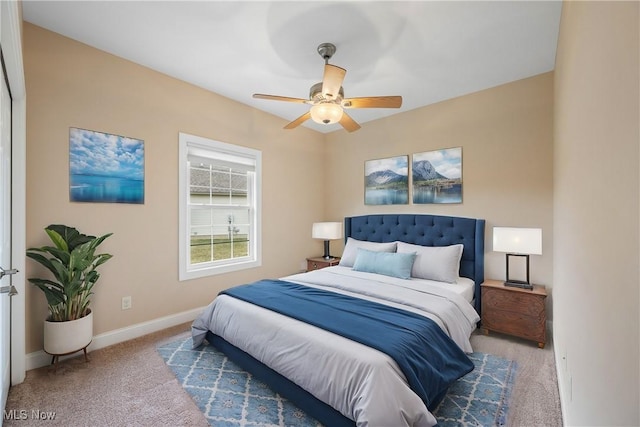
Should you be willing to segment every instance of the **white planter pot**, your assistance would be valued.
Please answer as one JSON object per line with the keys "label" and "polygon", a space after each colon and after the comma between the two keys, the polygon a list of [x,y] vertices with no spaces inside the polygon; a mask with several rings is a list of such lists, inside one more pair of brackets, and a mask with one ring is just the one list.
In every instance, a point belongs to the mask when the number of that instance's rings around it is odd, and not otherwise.
{"label": "white planter pot", "polygon": [[44,321],[44,351],[49,354],[54,355],[63,355],[73,353],[83,349],[91,343],[93,336],[93,315],[91,311],[87,316],[81,318],[76,320],[63,322],[54,322],[47,320]]}

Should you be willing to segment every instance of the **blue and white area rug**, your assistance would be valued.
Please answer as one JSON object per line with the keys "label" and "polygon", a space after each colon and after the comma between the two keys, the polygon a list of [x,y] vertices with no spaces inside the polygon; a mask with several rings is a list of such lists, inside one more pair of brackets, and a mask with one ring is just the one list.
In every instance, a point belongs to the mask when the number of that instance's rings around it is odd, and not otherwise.
{"label": "blue and white area rug", "polygon": [[[263,383],[229,360],[226,356],[210,345],[204,345],[193,351],[191,337],[158,346],[157,350],[183,387],[191,396],[212,427],[253,426],[259,427],[310,426],[317,427],[321,425],[287,400],[271,390]],[[516,370],[516,363],[496,356],[474,352],[470,357],[476,369],[452,385],[443,401],[434,412],[440,427],[459,426],[505,426],[510,394]]]}

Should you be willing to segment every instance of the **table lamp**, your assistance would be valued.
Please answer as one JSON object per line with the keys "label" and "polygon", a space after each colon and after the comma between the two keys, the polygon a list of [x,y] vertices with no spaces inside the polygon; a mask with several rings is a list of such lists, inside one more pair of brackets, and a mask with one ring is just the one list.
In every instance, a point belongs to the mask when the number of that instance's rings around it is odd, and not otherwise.
{"label": "table lamp", "polygon": [[324,239],[324,253],[323,258],[328,260],[330,259],[334,259],[334,257],[330,255],[329,248],[329,241],[342,238],[342,222],[320,222],[318,223],[313,223],[312,232],[312,238],[317,239]]}
{"label": "table lamp", "polygon": [[[533,289],[533,285],[530,283],[529,268],[529,255],[542,255],[542,230],[538,228],[493,227],[493,251],[498,252],[506,252],[506,277],[505,286],[512,286],[527,289]],[[517,280],[510,277],[509,266],[511,257],[524,257],[526,260],[526,280]]]}

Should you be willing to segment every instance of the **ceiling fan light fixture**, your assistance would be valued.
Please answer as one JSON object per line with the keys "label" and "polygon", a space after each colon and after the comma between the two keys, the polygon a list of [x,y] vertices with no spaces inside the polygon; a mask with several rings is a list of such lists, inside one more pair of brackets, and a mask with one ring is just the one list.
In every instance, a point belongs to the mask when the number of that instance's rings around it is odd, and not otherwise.
{"label": "ceiling fan light fixture", "polygon": [[343,110],[341,106],[337,104],[333,103],[318,103],[320,104],[313,105],[310,110],[310,114],[313,121],[320,124],[331,124],[338,123],[341,119],[343,114]]}
{"label": "ceiling fan light fixture", "polygon": [[362,97],[345,99],[342,85],[347,71],[345,69],[329,63],[329,59],[335,54],[335,45],[328,43],[322,43],[318,48],[318,52],[325,61],[323,77],[322,81],[311,86],[308,99],[260,94],[253,94],[253,98],[273,100],[307,104],[311,106],[309,110],[283,127],[285,129],[293,129],[310,119],[319,124],[331,124],[338,123],[347,131],[352,133],[362,127],[349,116],[342,108],[400,108],[402,104],[402,96],[394,96]]}

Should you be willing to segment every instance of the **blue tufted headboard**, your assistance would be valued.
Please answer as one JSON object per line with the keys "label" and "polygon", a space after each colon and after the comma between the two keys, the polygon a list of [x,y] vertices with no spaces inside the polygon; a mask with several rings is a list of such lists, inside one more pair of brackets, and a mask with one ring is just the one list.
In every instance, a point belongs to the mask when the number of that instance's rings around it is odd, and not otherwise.
{"label": "blue tufted headboard", "polygon": [[475,284],[475,309],[480,315],[481,299],[480,287],[484,280],[484,236],[485,220],[468,218],[430,215],[410,214],[380,214],[349,217],[345,217],[345,239],[349,237],[359,240],[378,242],[388,242],[399,241],[426,246],[444,246],[462,243],[464,247],[460,265],[460,275],[474,280]]}

